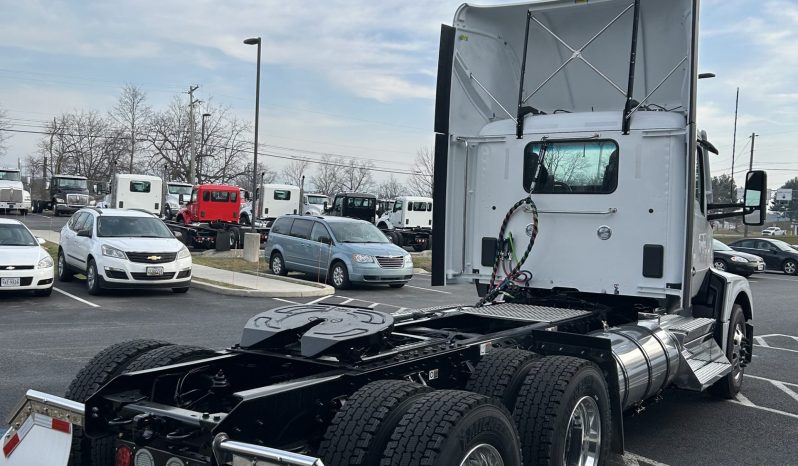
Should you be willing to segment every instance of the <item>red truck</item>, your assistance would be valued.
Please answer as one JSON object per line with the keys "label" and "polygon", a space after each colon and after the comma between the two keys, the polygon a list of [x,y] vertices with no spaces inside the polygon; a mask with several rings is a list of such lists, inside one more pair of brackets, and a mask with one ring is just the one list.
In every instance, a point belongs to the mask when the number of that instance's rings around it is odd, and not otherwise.
{"label": "red truck", "polygon": [[[236,186],[212,184],[201,184],[193,187],[190,199],[178,212],[174,221],[165,221],[168,227],[188,246],[194,248],[215,248],[219,250],[226,250],[243,246],[243,234],[251,227],[241,227],[238,222],[239,213],[242,201],[240,188]],[[261,235],[261,241],[265,241],[269,229],[255,228]]]}

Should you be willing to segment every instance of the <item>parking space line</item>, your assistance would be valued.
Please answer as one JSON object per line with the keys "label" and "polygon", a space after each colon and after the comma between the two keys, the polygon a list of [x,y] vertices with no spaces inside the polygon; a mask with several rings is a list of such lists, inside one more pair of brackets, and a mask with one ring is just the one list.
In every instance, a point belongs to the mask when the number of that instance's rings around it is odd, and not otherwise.
{"label": "parking space line", "polygon": [[755,346],[770,347],[764,339],[763,337],[759,336],[754,336],[754,339],[757,343],[757,345]]}
{"label": "parking space line", "polygon": [[304,303],[308,305],[315,304],[326,299],[331,296],[322,296],[322,297],[315,299],[306,303]]}
{"label": "parking space line", "polygon": [[301,304],[298,302],[289,300],[281,298],[271,298],[274,300],[291,304]]}
{"label": "parking space line", "polygon": [[422,290],[430,292],[433,292],[445,294],[451,294],[451,292],[444,291],[440,290],[436,290],[427,288],[420,287],[409,285],[405,285],[406,287],[416,289]]}
{"label": "parking space line", "polygon": [[791,352],[798,353],[798,350],[776,347],[772,347],[766,344],[765,345],[755,344],[753,346],[761,347],[776,350]]}
{"label": "parking space line", "polygon": [[343,305],[344,305],[348,304],[356,299],[351,298],[347,298],[349,299],[346,299],[340,303],[338,304]]}
{"label": "parking space line", "polygon": [[768,382],[772,385],[777,388],[783,392],[788,396],[798,402],[798,393],[789,388],[788,385],[798,387],[798,384],[771,379],[763,377],[746,374],[745,373],[745,377]]}
{"label": "parking space line", "polygon": [[377,307],[380,303],[375,303],[377,302],[373,303],[366,307],[373,309]]}
{"label": "parking space line", "polygon": [[739,393],[736,395],[737,399],[732,399],[727,401],[735,404],[761,410],[793,418],[798,420],[798,414],[791,413],[772,408],[760,406],[755,404],[742,394]]}
{"label": "parking space line", "polygon": [[98,308],[101,307],[101,306],[78,297],[60,289],[53,286],[53,290],[56,291],[73,299],[88,305],[92,307]]}
{"label": "parking space line", "polygon": [[668,466],[667,464],[638,455],[634,453],[629,452],[625,452],[622,458],[625,465],[630,466],[639,466],[641,461],[649,465],[654,466]]}

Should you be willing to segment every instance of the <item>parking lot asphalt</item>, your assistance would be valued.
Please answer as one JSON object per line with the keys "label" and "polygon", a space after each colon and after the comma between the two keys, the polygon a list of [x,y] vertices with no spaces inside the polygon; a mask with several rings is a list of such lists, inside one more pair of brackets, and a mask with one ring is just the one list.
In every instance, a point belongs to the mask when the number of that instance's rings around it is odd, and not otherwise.
{"label": "parking lot asphalt", "polygon": [[[0,294],[0,416],[5,417],[28,387],[60,395],[80,368],[99,350],[116,342],[136,338],[155,338],[182,344],[221,348],[237,343],[246,320],[260,311],[283,305],[314,302],[357,305],[390,312],[403,309],[476,302],[477,296],[472,285],[461,285],[438,288],[431,287],[429,275],[419,274],[403,289],[390,289],[386,287],[356,288],[327,297],[294,299],[225,297],[194,289],[182,296],[166,291],[110,292],[101,296],[88,296],[83,281],[56,284],[56,290],[50,298],[38,298],[22,293]],[[679,465],[796,464],[795,440],[798,436],[798,313],[795,308],[798,295],[798,277],[765,272],[749,278],[754,296],[756,338],[753,363],[747,368],[741,397],[733,401],[719,400],[708,394],[671,390],[664,391],[661,401],[648,405],[644,411],[624,416],[627,455],[611,458],[611,465]],[[33,229],[57,228],[67,219],[30,215],[23,219]]]}

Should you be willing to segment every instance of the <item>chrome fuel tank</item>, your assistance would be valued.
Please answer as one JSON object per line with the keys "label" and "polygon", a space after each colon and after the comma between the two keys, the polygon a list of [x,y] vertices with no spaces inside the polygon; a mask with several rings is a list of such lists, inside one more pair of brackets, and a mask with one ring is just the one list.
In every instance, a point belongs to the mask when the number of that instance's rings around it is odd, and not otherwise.
{"label": "chrome fuel tank", "polygon": [[672,382],[679,369],[681,348],[679,343],[671,333],[661,328],[658,319],[642,320],[637,323],[615,327],[591,333],[591,336],[607,338],[611,340],[613,356],[616,362],[618,371],[621,405],[625,409],[656,394]]}

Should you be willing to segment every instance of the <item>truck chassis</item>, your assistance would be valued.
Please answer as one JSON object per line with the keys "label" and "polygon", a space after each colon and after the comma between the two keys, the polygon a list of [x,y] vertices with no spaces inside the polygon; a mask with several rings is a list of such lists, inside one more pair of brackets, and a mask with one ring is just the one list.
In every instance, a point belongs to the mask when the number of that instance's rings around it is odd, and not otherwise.
{"label": "truck chassis", "polygon": [[[232,222],[220,221],[186,224],[182,222],[170,220],[163,221],[172,232],[180,234],[180,238],[188,247],[196,249],[208,249],[227,250],[243,247],[244,233],[251,231],[251,227]],[[266,241],[270,228],[256,226],[255,231],[261,235],[261,243]]]}

